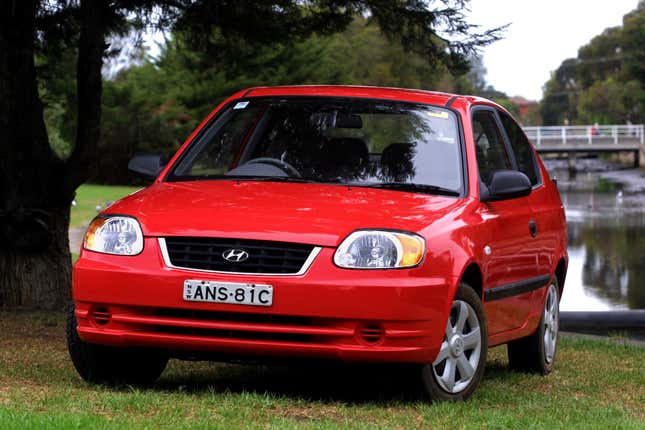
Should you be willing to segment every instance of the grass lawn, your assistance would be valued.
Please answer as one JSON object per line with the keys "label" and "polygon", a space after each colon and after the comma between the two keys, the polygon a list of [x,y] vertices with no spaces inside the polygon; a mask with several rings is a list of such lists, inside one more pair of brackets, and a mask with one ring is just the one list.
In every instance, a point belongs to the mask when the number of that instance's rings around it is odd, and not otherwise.
{"label": "grass lawn", "polygon": [[79,379],[69,361],[64,340],[64,317],[59,314],[0,312],[0,429],[46,428],[51,429],[86,428],[279,428],[504,428],[515,429],[538,428],[645,428],[645,348],[593,340],[561,339],[556,371],[547,378],[508,371],[504,347],[492,349],[483,384],[468,403],[427,405],[409,373],[389,367],[309,366],[273,367],[229,365],[172,361],[154,389],[139,389],[131,387],[112,388],[88,385]]}
{"label": "grass lawn", "polygon": [[97,205],[104,206],[107,201],[113,202],[137,190],[142,187],[120,186],[113,186],[89,184],[83,184],[77,190],[75,199],[76,201],[76,206],[72,206],[71,213],[71,218],[70,227],[76,227],[83,226],[89,223],[98,213],[96,209]]}

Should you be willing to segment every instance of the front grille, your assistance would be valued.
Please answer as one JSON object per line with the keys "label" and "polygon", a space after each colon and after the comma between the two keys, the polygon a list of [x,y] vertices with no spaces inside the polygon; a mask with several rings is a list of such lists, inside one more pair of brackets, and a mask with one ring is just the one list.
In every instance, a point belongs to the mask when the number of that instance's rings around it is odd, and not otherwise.
{"label": "front grille", "polygon": [[[165,241],[168,258],[171,265],[177,267],[202,270],[238,273],[289,274],[295,274],[300,272],[308,258],[314,249],[312,245],[282,242],[236,239],[181,237],[167,237]],[[249,254],[247,260],[236,262],[227,261],[224,257],[224,253],[231,250],[244,251]]]}

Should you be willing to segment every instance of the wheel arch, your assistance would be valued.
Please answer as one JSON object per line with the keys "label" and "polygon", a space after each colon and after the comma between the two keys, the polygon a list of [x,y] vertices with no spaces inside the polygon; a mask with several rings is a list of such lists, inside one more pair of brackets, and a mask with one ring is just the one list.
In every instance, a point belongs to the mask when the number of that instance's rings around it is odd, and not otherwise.
{"label": "wheel arch", "polygon": [[556,267],[554,274],[558,282],[558,297],[561,298],[563,290],[566,277],[567,269],[567,262],[564,257],[561,257]]}
{"label": "wheel arch", "polygon": [[463,282],[467,284],[474,289],[480,298],[483,304],[483,294],[484,290],[483,285],[483,275],[480,267],[475,261],[469,261],[465,266],[459,278],[459,283]]}

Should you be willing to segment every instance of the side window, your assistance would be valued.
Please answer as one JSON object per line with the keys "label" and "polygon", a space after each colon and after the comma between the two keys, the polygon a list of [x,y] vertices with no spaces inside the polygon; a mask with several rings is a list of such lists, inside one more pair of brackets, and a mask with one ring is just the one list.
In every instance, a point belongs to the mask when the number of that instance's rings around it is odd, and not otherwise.
{"label": "side window", "polygon": [[507,169],[511,169],[511,163],[508,155],[494,116],[492,112],[481,110],[474,112],[472,121],[473,125],[473,130],[479,174],[482,181],[489,183],[491,175],[495,170]]}
{"label": "side window", "polygon": [[510,141],[511,147],[518,165],[518,169],[530,179],[532,185],[536,185],[539,181],[539,178],[533,151],[528,140],[518,124],[508,115],[503,112],[498,112],[503,126]]}
{"label": "side window", "polygon": [[194,159],[185,159],[174,172],[179,175],[223,175],[229,170],[243,143],[245,135],[249,130],[249,126],[254,124],[254,120],[264,107],[259,104],[254,104],[243,110],[239,109],[232,109],[225,113],[222,119],[226,121],[223,126],[217,129],[219,121],[210,126],[212,130],[207,130],[205,138],[209,140],[208,144],[203,146],[201,150]]}

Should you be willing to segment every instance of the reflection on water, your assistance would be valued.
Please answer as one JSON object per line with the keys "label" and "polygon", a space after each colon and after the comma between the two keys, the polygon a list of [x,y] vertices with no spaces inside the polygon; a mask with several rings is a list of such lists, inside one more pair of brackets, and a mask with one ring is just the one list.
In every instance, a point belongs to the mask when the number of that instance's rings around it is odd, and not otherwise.
{"label": "reflection on water", "polygon": [[569,223],[569,254],[570,260],[565,292],[563,296],[562,310],[645,309],[645,251],[644,226],[599,225],[592,223],[574,221]]}
{"label": "reflection on water", "polygon": [[[645,309],[645,196],[633,196],[624,194],[621,185],[601,180],[597,174],[578,175],[575,181],[559,181],[559,188],[566,211],[569,231],[569,267],[561,307],[565,311],[593,311],[627,309]],[[558,172],[558,177],[567,177],[566,173]]]}

